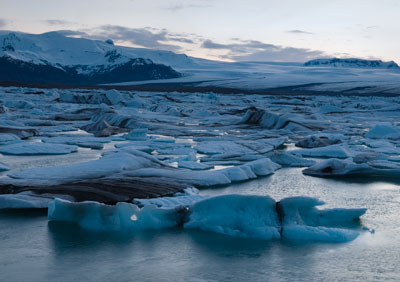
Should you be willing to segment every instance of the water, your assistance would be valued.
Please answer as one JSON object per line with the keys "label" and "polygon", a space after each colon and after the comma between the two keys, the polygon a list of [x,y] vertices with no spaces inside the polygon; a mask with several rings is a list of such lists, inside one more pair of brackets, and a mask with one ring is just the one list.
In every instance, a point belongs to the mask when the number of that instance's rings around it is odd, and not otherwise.
{"label": "water", "polygon": [[400,269],[397,264],[400,259],[400,194],[399,183],[375,180],[367,182],[362,179],[352,179],[348,181],[341,181],[309,177],[301,174],[301,169],[281,169],[271,176],[252,181],[219,188],[204,190],[203,194],[243,193],[269,195],[277,199],[289,196],[300,195],[315,196],[327,202],[327,207],[365,207],[369,209],[362,219],[363,226],[376,230],[374,234],[365,232],[353,242],[342,244],[325,244],[319,243],[297,244],[281,241],[269,241],[235,238],[206,232],[175,229],[127,234],[89,232],[72,225],[48,223],[45,211],[1,211],[0,216],[0,281],[176,281],[378,281],[400,281]]}

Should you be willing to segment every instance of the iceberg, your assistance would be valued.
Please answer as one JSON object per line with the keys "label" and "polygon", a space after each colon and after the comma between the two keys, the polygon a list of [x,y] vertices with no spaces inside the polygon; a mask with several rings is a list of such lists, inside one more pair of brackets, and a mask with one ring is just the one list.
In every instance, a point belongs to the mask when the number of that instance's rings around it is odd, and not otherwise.
{"label": "iceberg", "polygon": [[186,184],[198,187],[206,187],[229,184],[233,182],[244,181],[250,179],[254,179],[260,176],[265,176],[273,174],[276,170],[280,168],[281,166],[273,162],[268,158],[265,158],[247,163],[246,164],[234,167],[229,167],[221,170],[203,171],[196,171],[184,169],[164,168],[153,168],[151,167],[127,171],[123,172],[125,176],[136,177],[160,177],[174,179],[177,181],[186,183]]}
{"label": "iceberg", "polygon": [[313,166],[303,170],[303,174],[313,176],[325,177],[346,176],[352,176],[375,177],[383,177],[400,178],[400,166],[394,162],[382,160],[370,161],[363,163],[355,163],[349,159],[345,160],[329,159],[318,163]]}
{"label": "iceberg", "polygon": [[272,161],[278,164],[283,166],[294,167],[309,167],[317,163],[313,160],[308,160],[290,153],[282,151],[275,151],[268,154],[267,155]]}
{"label": "iceberg", "polygon": [[130,152],[112,152],[96,160],[68,165],[64,165],[51,167],[46,167],[27,169],[12,172],[7,175],[10,177],[20,179],[53,180],[60,180],[67,181],[85,179],[93,179],[111,175],[127,170],[133,170],[145,167],[160,167],[162,163],[152,156],[142,152],[133,150]]}
{"label": "iceberg", "polygon": [[1,162],[0,163],[0,172],[4,171],[9,170],[9,167],[5,164]]}
{"label": "iceberg", "polygon": [[9,133],[0,133],[0,145],[5,145],[20,142],[20,138],[16,135]]}
{"label": "iceberg", "polygon": [[367,209],[332,209],[320,210],[315,207],[324,204],[317,199],[308,197],[290,197],[277,202],[269,196],[243,195],[224,195],[213,197],[202,196],[195,194],[177,196],[175,200],[171,198],[148,200],[134,200],[136,204],[126,203],[118,203],[114,206],[110,206],[96,202],[88,202],[74,203],[64,200],[56,199],[49,204],[48,213],[48,220],[74,223],[85,229],[105,231],[133,232],[137,230],[158,229],[181,227],[185,229],[197,229],[232,236],[270,240],[279,239],[293,241],[320,242],[332,242],[341,243],[353,240],[361,233],[359,218],[365,213]]}
{"label": "iceberg", "polygon": [[298,154],[304,156],[302,157],[307,157],[328,158],[346,158],[350,156],[350,154],[348,150],[342,146],[340,145],[329,145],[331,146],[320,147],[309,149],[300,149],[292,151],[292,153]]}
{"label": "iceberg", "polygon": [[207,199],[196,203],[191,207],[187,222],[183,226],[188,229],[199,229],[227,235],[249,238],[257,238],[267,240],[276,239],[280,239],[280,224],[278,216],[276,212],[276,202],[268,196],[223,195]]}
{"label": "iceberg", "polygon": [[366,139],[367,138],[374,139],[400,139],[400,129],[394,126],[382,124],[377,124],[379,125],[376,125],[365,134]]}
{"label": "iceberg", "polygon": [[360,218],[366,211],[366,209],[332,209],[320,210],[315,207],[325,203],[315,198],[307,197],[289,197],[281,200],[278,204],[278,211],[282,218],[282,237],[292,241],[299,241],[338,242],[346,242],[354,240],[358,236],[359,232],[349,229],[357,224]]}
{"label": "iceberg", "polygon": [[77,151],[77,147],[75,146],[59,144],[51,144],[35,142],[20,142],[15,144],[5,145],[0,147],[0,153],[4,154],[13,155],[59,155],[72,153]]}
{"label": "iceberg", "polygon": [[3,209],[47,209],[49,204],[56,198],[62,198],[66,200],[73,200],[72,196],[60,195],[40,194],[36,194],[32,192],[27,191],[16,194],[4,194],[0,195],[0,210]]}

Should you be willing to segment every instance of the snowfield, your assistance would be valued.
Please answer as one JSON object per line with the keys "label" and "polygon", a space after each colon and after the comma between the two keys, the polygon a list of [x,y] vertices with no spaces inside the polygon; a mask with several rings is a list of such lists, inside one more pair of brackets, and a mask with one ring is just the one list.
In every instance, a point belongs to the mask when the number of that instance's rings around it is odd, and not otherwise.
{"label": "snowfield", "polygon": [[55,89],[38,89],[9,87],[0,89],[0,208],[49,208],[49,220],[74,222],[85,228],[100,230],[129,230],[177,227],[205,230],[232,236],[251,238],[333,242],[346,242],[355,239],[362,231],[359,219],[365,212],[362,206],[353,206],[349,209],[319,209],[323,199],[301,195],[275,200],[266,195],[257,195],[257,191],[252,191],[247,195],[202,195],[202,188],[214,189],[272,175],[283,169],[303,168],[303,177],[328,177],[334,181],[359,177],[366,179],[400,179],[400,97],[358,96],[282,96],[235,94],[119,91],[115,90]]}

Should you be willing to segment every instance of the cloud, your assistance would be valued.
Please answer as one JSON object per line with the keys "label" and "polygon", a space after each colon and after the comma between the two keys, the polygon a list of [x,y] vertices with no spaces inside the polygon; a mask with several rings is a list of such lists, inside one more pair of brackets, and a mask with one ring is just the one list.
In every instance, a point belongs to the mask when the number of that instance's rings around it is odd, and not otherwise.
{"label": "cloud", "polygon": [[43,21],[48,24],[53,26],[60,25],[69,25],[74,23],[69,21],[64,20],[52,19],[48,19]]}
{"label": "cloud", "polygon": [[[186,9],[192,9],[205,8],[209,8],[214,6],[210,4],[177,4],[175,5],[171,5],[167,7],[163,8],[165,9],[174,12]],[[203,1],[201,2],[205,2],[207,1]]]}
{"label": "cloud", "polygon": [[56,32],[60,33],[62,35],[70,37],[88,37],[88,35],[87,33],[82,31],[68,30],[56,30]]}
{"label": "cloud", "polygon": [[186,43],[194,43],[192,39],[185,37],[185,34],[173,34],[165,29],[143,28],[132,28],[114,25],[104,25],[93,29],[83,30],[88,35],[93,38],[104,40],[111,39],[117,42],[127,42],[137,46],[141,46],[146,48],[167,50],[174,51],[181,51],[183,47],[173,42]]}
{"label": "cloud", "polygon": [[0,28],[5,27],[7,24],[6,20],[0,18]]}
{"label": "cloud", "polygon": [[303,34],[312,35],[313,33],[301,30],[294,29],[296,30],[288,30],[287,33],[299,34]]}
{"label": "cloud", "polygon": [[261,42],[252,40],[246,41],[241,40],[236,43],[224,44],[216,43],[210,40],[205,40],[201,47],[208,49],[222,50],[226,50],[228,53],[218,56],[223,59],[228,59],[236,61],[273,61],[296,62],[303,62],[312,59],[326,56],[325,52],[303,48],[287,47],[271,44]]}

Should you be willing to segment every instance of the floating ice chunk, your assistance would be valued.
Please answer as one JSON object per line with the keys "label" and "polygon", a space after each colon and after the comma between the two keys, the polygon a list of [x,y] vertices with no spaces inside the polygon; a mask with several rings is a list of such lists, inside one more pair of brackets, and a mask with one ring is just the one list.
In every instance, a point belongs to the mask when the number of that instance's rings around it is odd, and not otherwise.
{"label": "floating ice chunk", "polygon": [[364,144],[372,148],[376,152],[384,153],[389,154],[399,154],[400,152],[393,144],[387,141],[383,140],[377,140],[365,139],[364,142]]}
{"label": "floating ice chunk", "polygon": [[22,192],[17,194],[4,194],[0,195],[0,209],[47,209],[49,203],[55,199],[53,198],[60,197],[66,199],[73,200],[72,197],[63,195],[38,194],[30,192]]}
{"label": "floating ice chunk", "polygon": [[342,146],[340,145],[330,145],[330,146],[314,148],[312,149],[300,149],[292,151],[292,153],[299,154],[303,156],[304,157],[311,157],[332,158],[346,158],[350,156],[350,154],[348,150]]}
{"label": "floating ice chunk", "polygon": [[336,144],[341,143],[341,139],[322,137],[317,136],[311,135],[313,136],[309,136],[299,141],[295,144],[295,146],[303,148],[310,148],[325,147],[327,146]]}
{"label": "floating ice chunk", "polygon": [[24,109],[28,110],[29,109],[33,109],[35,106],[31,102],[19,100],[9,100],[11,101],[7,101],[5,104],[6,107],[12,109],[12,108],[17,109]]}
{"label": "floating ice chunk", "polygon": [[233,152],[237,154],[251,154],[255,152],[243,146],[232,141],[207,141],[201,143],[196,146],[195,147],[196,150],[201,153],[206,154],[220,154],[231,153]]}
{"label": "floating ice chunk", "polygon": [[269,158],[257,160],[246,164],[235,167],[231,167],[219,170],[207,171],[195,171],[183,169],[161,168],[146,168],[124,172],[127,176],[140,177],[162,177],[175,179],[182,182],[196,186],[202,187],[206,187],[220,185],[224,185],[239,181],[243,181],[256,178],[258,176],[266,176],[274,173],[277,169],[281,168],[279,164],[273,163]]}
{"label": "floating ice chunk", "polygon": [[334,176],[350,176],[352,175],[368,177],[387,177],[400,178],[400,167],[395,163],[388,161],[383,160],[379,161],[372,161],[365,163],[357,164],[349,160],[330,159],[319,163],[315,165],[304,170],[303,171],[304,174],[308,175],[325,177]]}
{"label": "floating ice chunk", "polygon": [[255,109],[257,110],[248,110],[244,116],[239,123],[243,124],[258,125],[270,129],[286,129],[290,131],[308,131],[315,126],[310,125],[312,124],[306,125],[301,122],[293,120],[285,116],[281,116],[277,114],[261,110]]}
{"label": "floating ice chunk", "polygon": [[367,162],[368,165],[374,168],[381,169],[400,169],[400,164],[398,163],[386,160],[372,160]]}
{"label": "floating ice chunk", "polygon": [[178,193],[173,197],[163,197],[148,199],[134,199],[132,203],[139,205],[139,206],[154,205],[158,207],[166,208],[170,209],[180,207],[178,206],[191,207],[195,203],[202,200],[209,198],[209,196],[203,195],[199,195],[199,191],[195,188],[191,187],[186,189],[184,193]]}
{"label": "floating ice chunk", "polygon": [[161,163],[155,158],[145,153],[133,150],[130,152],[124,152],[110,153],[97,160],[75,164],[58,166],[27,169],[18,171],[15,171],[8,174],[9,177],[21,179],[58,180],[71,180],[78,179],[99,178],[121,172],[125,170],[133,170],[145,167],[159,167]]}
{"label": "floating ice chunk", "polygon": [[0,145],[5,145],[15,143],[20,141],[20,138],[17,136],[13,134],[9,133],[0,133]]}
{"label": "floating ice chunk", "polygon": [[132,140],[143,141],[147,140],[147,135],[148,129],[146,128],[142,128],[138,129],[134,129],[127,134],[123,136],[125,138],[129,140]]}
{"label": "floating ice chunk", "polygon": [[319,112],[323,114],[334,113],[340,113],[344,111],[340,108],[336,106],[332,105],[324,105],[320,107]]}
{"label": "floating ice chunk", "polygon": [[193,170],[203,170],[210,169],[214,167],[213,165],[209,165],[202,163],[201,163],[194,161],[178,161],[178,167],[183,168],[185,168]]}
{"label": "floating ice chunk", "polygon": [[126,106],[129,107],[138,108],[142,108],[146,107],[147,103],[137,95],[134,95],[134,96],[125,101]]}
{"label": "floating ice chunk", "polygon": [[184,227],[190,229],[192,228],[219,233],[232,236],[258,238],[267,240],[280,238],[280,225],[278,216],[275,209],[276,203],[273,199],[267,196],[224,195],[211,198],[195,203],[190,210],[190,214]]}
{"label": "floating ice chunk", "polygon": [[0,147],[0,153],[12,155],[56,155],[67,154],[78,151],[76,146],[58,144],[51,144],[35,142],[22,142],[13,144]]}
{"label": "floating ice chunk", "polygon": [[361,174],[365,174],[371,171],[370,167],[366,163],[360,164],[356,164],[349,160],[329,159],[318,163],[313,166],[303,170],[303,173],[307,175],[318,176],[332,176]]}
{"label": "floating ice chunk", "polygon": [[158,208],[154,205],[150,205],[146,206],[141,209],[136,205],[127,203],[118,203],[114,206],[110,206],[94,202],[90,202],[74,203],[58,199],[56,199],[49,204],[48,211],[48,219],[51,221],[56,221],[76,223],[83,228],[98,231],[126,231],[133,230],[162,229],[177,226],[181,224],[183,217],[179,210],[171,209],[162,209]]}
{"label": "floating ice chunk", "polygon": [[307,167],[311,166],[315,164],[315,161],[305,159],[299,156],[294,155],[290,153],[282,151],[276,151],[269,153],[267,156],[274,162],[283,166],[296,167]]}
{"label": "floating ice chunk", "polygon": [[92,133],[97,137],[106,137],[123,132],[120,128],[112,126],[105,121],[101,120],[96,122],[87,124],[82,127],[82,129],[88,132]]}
{"label": "floating ice chunk", "polygon": [[280,165],[275,163],[268,158],[265,158],[253,161],[241,166],[242,167],[250,167],[252,171],[253,172],[258,176],[266,176],[274,173],[277,169],[281,168],[281,166]]}
{"label": "floating ice chunk", "polygon": [[364,153],[355,154],[357,155],[353,156],[353,161],[356,163],[364,163],[375,160],[387,160],[388,158],[388,156],[382,153],[372,152],[362,152]]}
{"label": "floating ice chunk", "polygon": [[281,200],[278,204],[278,212],[282,218],[282,238],[290,240],[300,241],[341,242],[347,242],[353,240],[358,236],[359,232],[345,228],[354,227],[359,223],[359,219],[366,211],[366,209],[334,209],[320,210],[315,207],[325,203],[317,199],[308,197],[289,197]]}
{"label": "floating ice chunk", "polygon": [[128,152],[132,150],[135,151],[140,151],[148,153],[150,153],[154,151],[154,149],[148,146],[137,145],[129,144],[129,146],[122,147],[121,150],[126,151]]}
{"label": "floating ice chunk", "polygon": [[9,167],[5,164],[0,162],[0,172],[9,170]]}
{"label": "floating ice chunk", "polygon": [[400,131],[397,127],[381,124],[375,126],[371,129],[368,132],[365,136],[366,138],[377,139],[400,139]]}
{"label": "floating ice chunk", "polygon": [[282,236],[287,240],[294,241],[319,242],[342,243],[351,241],[357,238],[359,234],[359,232],[353,230],[338,228],[329,228],[321,226],[319,227],[314,227],[292,224],[293,225],[288,225],[283,228],[283,232]]}
{"label": "floating ice chunk", "polygon": [[21,193],[17,194],[8,194],[0,195],[0,209],[14,209],[33,208],[35,209],[40,208],[44,209],[48,207],[48,205],[53,199],[49,198],[37,197],[31,195],[31,193]]}
{"label": "floating ice chunk", "polygon": [[114,89],[104,92],[108,100],[111,105],[116,105],[123,102],[124,100],[120,92]]}
{"label": "floating ice chunk", "polygon": [[286,198],[278,202],[267,196],[243,195],[226,195],[211,197],[197,195],[196,191],[191,195],[184,195],[173,197],[134,200],[143,208],[131,203],[119,203],[114,206],[109,206],[95,202],[72,203],[68,201],[56,199],[49,204],[48,215],[49,220],[75,223],[86,229],[110,231],[128,231],[177,227],[183,227],[187,229],[199,229],[227,235],[268,240],[275,239],[327,242],[346,242],[355,239],[359,233],[359,217],[365,213],[366,209],[334,209],[320,210],[315,207],[324,203],[316,199],[307,197],[298,197]]}

